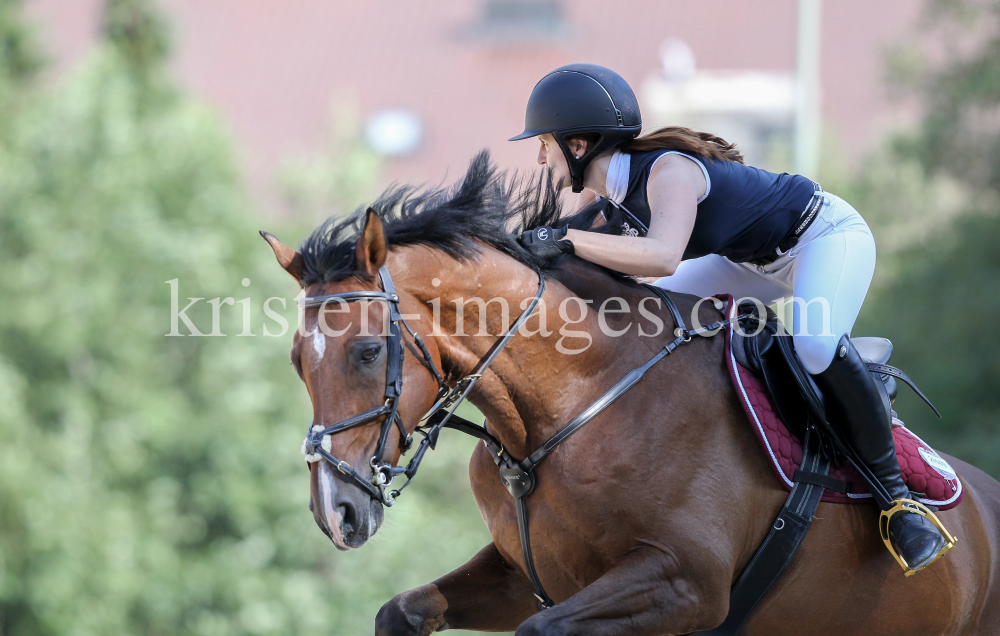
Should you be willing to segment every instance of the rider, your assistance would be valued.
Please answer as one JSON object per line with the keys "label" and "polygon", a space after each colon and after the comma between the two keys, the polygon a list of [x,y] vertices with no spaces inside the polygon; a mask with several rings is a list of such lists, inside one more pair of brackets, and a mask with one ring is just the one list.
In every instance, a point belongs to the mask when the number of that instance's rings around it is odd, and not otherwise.
{"label": "rider", "polygon": [[[538,163],[547,167],[554,183],[598,200],[603,216],[590,229],[539,228],[523,233],[520,240],[526,248],[545,259],[568,253],[625,274],[660,277],[657,286],[703,297],[722,292],[769,302],[793,295],[793,342],[802,364],[822,389],[829,408],[836,408],[848,441],[894,500],[911,499],[896,458],[889,413],[872,377],[848,335],[856,319],[873,275],[876,255],[874,239],[865,221],[851,205],[803,176],[773,173],[745,165],[737,147],[715,136],[678,127],[662,128],[638,137],[642,125],[637,101],[626,80],[610,69],[590,64],[571,64],[552,71],[537,83],[528,100],[524,132],[511,139],[540,138]],[[936,527],[921,514],[905,512],[891,516],[888,534],[897,552],[914,571],[923,568],[937,556],[946,542]]]}

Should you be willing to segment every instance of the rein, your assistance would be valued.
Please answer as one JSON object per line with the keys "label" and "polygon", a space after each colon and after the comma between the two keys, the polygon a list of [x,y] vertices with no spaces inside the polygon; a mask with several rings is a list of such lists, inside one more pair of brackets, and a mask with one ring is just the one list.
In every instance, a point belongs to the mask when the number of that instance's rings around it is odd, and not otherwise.
{"label": "rein", "polygon": [[[384,505],[391,506],[399,494],[413,479],[428,448],[434,449],[441,429],[450,428],[481,439],[499,470],[501,482],[515,500],[519,535],[526,572],[542,610],[555,604],[547,594],[538,577],[532,556],[525,499],[536,486],[535,468],[557,447],[638,383],[648,369],[695,336],[712,337],[747,315],[741,315],[696,329],[688,329],[676,305],[665,290],[651,285],[644,285],[666,304],[675,325],[674,338],[645,363],[631,371],[558,431],[538,449],[523,460],[516,460],[486,428],[454,414],[489,366],[533,313],[545,291],[545,281],[540,271],[537,294],[515,322],[481,359],[471,373],[463,377],[452,387],[447,386],[422,340],[401,316],[398,305],[399,299],[388,270],[383,265],[378,273],[384,291],[352,291],[303,298],[298,302],[302,308],[323,307],[331,301],[344,302],[377,300],[387,302],[389,310],[385,404],[327,427],[311,424],[302,449],[307,462],[327,461],[346,477]],[[400,432],[400,447],[404,453],[411,447],[413,439],[405,430],[398,414],[398,399],[401,393],[404,352],[400,323],[410,335],[439,386],[436,402],[421,419],[415,432],[424,435],[413,457],[405,468],[388,464],[383,458],[390,430],[395,423]],[[385,416],[374,455],[369,461],[373,475],[367,480],[345,461],[332,456],[332,435],[376,420]],[[396,490],[387,490],[397,475],[404,475],[408,480]]]}

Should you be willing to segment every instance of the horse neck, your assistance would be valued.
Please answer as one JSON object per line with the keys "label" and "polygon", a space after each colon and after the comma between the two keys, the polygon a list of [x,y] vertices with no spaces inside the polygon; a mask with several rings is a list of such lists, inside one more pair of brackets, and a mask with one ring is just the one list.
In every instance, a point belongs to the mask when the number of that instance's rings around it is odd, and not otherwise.
{"label": "horse neck", "polygon": [[[600,330],[595,312],[589,309],[583,322],[571,323],[562,316],[579,317],[580,308],[575,295],[559,282],[547,277],[542,305],[521,331],[513,337],[484,374],[469,399],[486,416],[489,426],[509,451],[522,456],[535,449],[579,410],[578,395],[567,392],[566,387],[617,365],[622,339],[607,338]],[[515,321],[538,290],[539,276],[532,269],[489,247],[478,259],[462,263],[427,248],[410,248],[395,253],[389,269],[406,273],[397,286],[415,298],[423,308],[422,334],[433,339],[440,355],[442,370],[450,384],[471,372],[491,347]],[[573,354],[560,353],[556,346],[565,331],[591,333],[592,343],[585,351]],[[479,298],[486,302],[487,335],[476,335],[480,328],[480,306],[469,299]],[[564,348],[581,347],[586,341],[580,337],[564,341]],[[459,303],[463,303],[463,333],[457,333]],[[504,325],[501,302],[509,308],[509,321]],[[538,334],[542,314],[549,335]],[[436,313],[436,333],[429,330]],[[558,311],[566,303],[568,314]]]}

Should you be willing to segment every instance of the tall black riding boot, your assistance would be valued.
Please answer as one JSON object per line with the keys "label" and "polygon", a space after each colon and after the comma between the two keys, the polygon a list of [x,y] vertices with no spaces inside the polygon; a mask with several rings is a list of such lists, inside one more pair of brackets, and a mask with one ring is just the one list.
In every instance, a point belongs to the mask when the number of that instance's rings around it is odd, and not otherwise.
{"label": "tall black riding boot", "polygon": [[[903,480],[894,447],[888,399],[875,385],[875,380],[846,334],[839,342],[834,358],[827,370],[812,376],[824,394],[829,421],[844,434],[848,443],[888,492],[893,500],[913,498]],[[891,516],[888,529],[890,540],[898,553],[912,570],[921,569],[936,557],[946,542],[939,531],[928,519],[917,513],[901,512]]]}

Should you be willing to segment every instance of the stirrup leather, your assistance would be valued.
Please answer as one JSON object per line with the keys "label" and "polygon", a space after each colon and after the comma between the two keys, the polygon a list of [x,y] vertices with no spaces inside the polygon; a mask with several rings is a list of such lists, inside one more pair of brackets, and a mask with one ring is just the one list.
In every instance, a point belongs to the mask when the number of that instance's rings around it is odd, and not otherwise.
{"label": "stirrup leather", "polygon": [[958,541],[944,526],[933,512],[924,505],[911,499],[896,499],[889,510],[882,511],[879,520],[879,530],[882,539],[889,551],[902,568],[906,577],[911,576],[920,570],[911,569],[902,557],[897,553],[890,540],[889,533],[889,522],[893,515],[902,512],[919,514],[929,520],[941,533],[945,540],[945,544],[934,558],[923,567],[925,568],[949,552]]}

